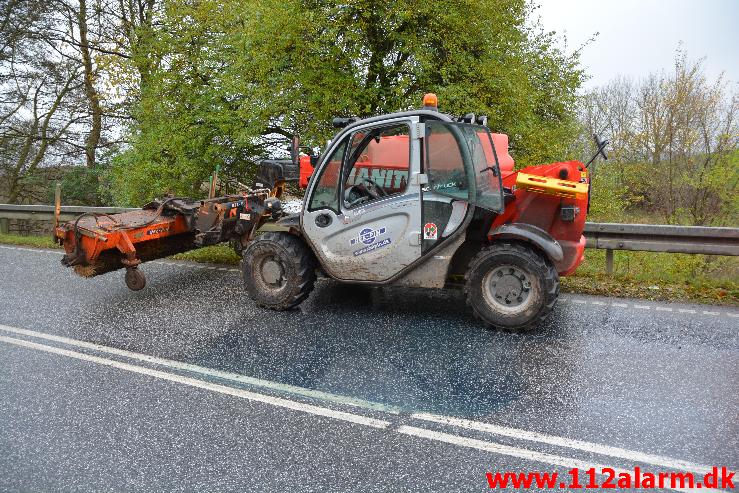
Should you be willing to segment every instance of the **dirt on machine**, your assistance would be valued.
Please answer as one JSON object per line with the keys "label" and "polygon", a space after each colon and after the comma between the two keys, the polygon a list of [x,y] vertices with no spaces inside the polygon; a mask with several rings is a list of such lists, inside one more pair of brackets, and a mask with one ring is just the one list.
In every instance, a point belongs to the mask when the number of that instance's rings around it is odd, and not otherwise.
{"label": "dirt on machine", "polygon": [[[560,276],[572,274],[584,258],[585,239],[582,235],[589,204],[590,182],[587,166],[602,152],[607,143],[596,140],[598,152],[588,164],[571,160],[514,170],[506,135],[489,131],[486,117],[469,114],[456,118],[438,111],[436,95],[427,94],[421,109],[366,118],[335,118],[333,124],[340,130],[319,155],[300,155],[297,139],[292,142],[292,159],[260,161],[256,183],[233,194],[216,197],[217,173],[213,175],[207,199],[168,197],[155,200],[139,210],[117,214],[85,214],[55,228],[55,238],[67,251],[61,262],[86,278],[125,268],[125,284],[134,291],[144,288],[146,280],[140,268],[141,263],[210,245],[229,242],[242,257],[243,278],[247,294],[261,307],[278,310],[293,309],[310,295],[318,275],[353,284],[405,286],[438,289],[463,286],[471,311],[486,324],[508,331],[525,331],[547,318],[557,302]],[[292,211],[283,202],[287,183],[296,183],[306,191],[301,205]]]}

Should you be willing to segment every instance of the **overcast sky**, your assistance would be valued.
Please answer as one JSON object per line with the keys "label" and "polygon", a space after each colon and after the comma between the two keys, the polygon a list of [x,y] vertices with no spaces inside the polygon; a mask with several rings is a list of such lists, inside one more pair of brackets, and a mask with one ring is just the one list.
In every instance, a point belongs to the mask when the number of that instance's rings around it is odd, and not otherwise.
{"label": "overcast sky", "polygon": [[569,51],[580,46],[598,31],[598,37],[583,50],[581,61],[591,77],[585,87],[603,85],[619,74],[631,76],[636,79],[653,71],[671,68],[678,43],[682,41],[690,59],[706,57],[705,68],[709,77],[716,77],[723,71],[734,88],[739,84],[739,0],[538,0],[541,6],[537,11],[544,29],[566,34]]}

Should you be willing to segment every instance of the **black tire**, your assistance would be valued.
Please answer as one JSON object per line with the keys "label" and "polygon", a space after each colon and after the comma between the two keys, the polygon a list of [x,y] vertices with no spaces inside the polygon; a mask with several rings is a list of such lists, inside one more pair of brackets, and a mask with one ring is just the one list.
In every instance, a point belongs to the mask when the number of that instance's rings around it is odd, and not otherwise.
{"label": "black tire", "polygon": [[472,309],[476,317],[497,328],[513,332],[524,332],[545,320],[555,306],[559,292],[559,275],[551,262],[531,247],[517,243],[499,243],[483,249],[472,260],[465,275],[467,303]]}
{"label": "black tire", "polygon": [[144,274],[136,266],[131,268],[126,268],[125,277],[124,276],[125,282],[128,288],[133,291],[138,291],[144,288],[146,284],[146,279]]}
{"label": "black tire", "polygon": [[285,310],[295,307],[305,300],[313,289],[316,278],[316,263],[314,255],[301,239],[288,233],[280,232],[267,232],[258,236],[243,252],[242,266],[244,283],[249,296],[260,306],[275,310]]}

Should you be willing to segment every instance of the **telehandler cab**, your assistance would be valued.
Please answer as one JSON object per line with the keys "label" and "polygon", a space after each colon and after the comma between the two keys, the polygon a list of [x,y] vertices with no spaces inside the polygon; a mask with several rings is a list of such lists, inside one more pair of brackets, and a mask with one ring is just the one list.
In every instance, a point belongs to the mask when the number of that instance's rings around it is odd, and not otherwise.
{"label": "telehandler cab", "polygon": [[[125,266],[128,286],[140,290],[145,280],[138,270],[137,244],[145,260],[228,240],[242,256],[243,279],[249,296],[260,306],[278,310],[294,308],[309,296],[319,271],[336,280],[346,283],[441,288],[463,283],[467,301],[475,315],[488,324],[509,331],[524,330],[545,319],[553,309],[559,293],[559,277],[572,273],[582,261],[585,243],[583,234],[590,184],[586,166],[578,161],[558,162],[514,171],[506,134],[491,134],[485,118],[469,114],[457,119],[437,111],[436,95],[426,94],[423,108],[364,119],[334,118],[334,125],[341,129],[319,156],[298,156],[298,143],[293,141],[293,159],[262,161],[256,190],[200,201],[170,198],[149,204],[134,220],[112,216],[79,218],[58,228],[56,235],[68,252],[63,262],[87,277]],[[286,182],[297,181],[306,191],[300,212],[286,213],[280,200]],[[256,232],[268,221],[279,231]],[[605,143],[596,140],[602,157]]]}

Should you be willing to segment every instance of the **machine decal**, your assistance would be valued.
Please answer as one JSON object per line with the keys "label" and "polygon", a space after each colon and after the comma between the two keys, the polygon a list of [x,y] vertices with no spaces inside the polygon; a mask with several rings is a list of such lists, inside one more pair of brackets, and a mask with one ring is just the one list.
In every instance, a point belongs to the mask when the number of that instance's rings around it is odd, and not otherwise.
{"label": "machine decal", "polygon": [[358,245],[360,242],[366,245],[372,245],[378,237],[386,234],[386,227],[381,227],[377,229],[366,228],[361,230],[358,236],[350,240],[350,246]]}
{"label": "machine decal", "polygon": [[387,233],[387,227],[381,227],[376,229],[367,228],[361,229],[359,236],[355,237],[350,240],[350,245],[364,244],[366,246],[352,253],[355,257],[389,245],[391,241],[388,237],[376,242],[379,237]]}
{"label": "machine decal", "polygon": [[378,242],[372,244],[354,252],[353,254],[355,257],[378,249],[386,246],[390,244],[391,242],[390,238],[386,238]]}
{"label": "machine decal", "polygon": [[250,214],[248,213],[240,213],[240,219],[243,220],[250,220]]}
{"label": "machine decal", "polygon": [[424,240],[436,240],[438,236],[438,229],[436,223],[426,223],[424,226]]}
{"label": "machine decal", "polygon": [[165,233],[169,231],[169,227],[166,226],[162,226],[157,228],[147,230],[146,234],[149,235],[153,235],[163,233]]}
{"label": "machine decal", "polygon": [[463,182],[449,181],[451,182],[434,184],[433,186],[434,190],[455,189],[463,189],[466,184]]}

